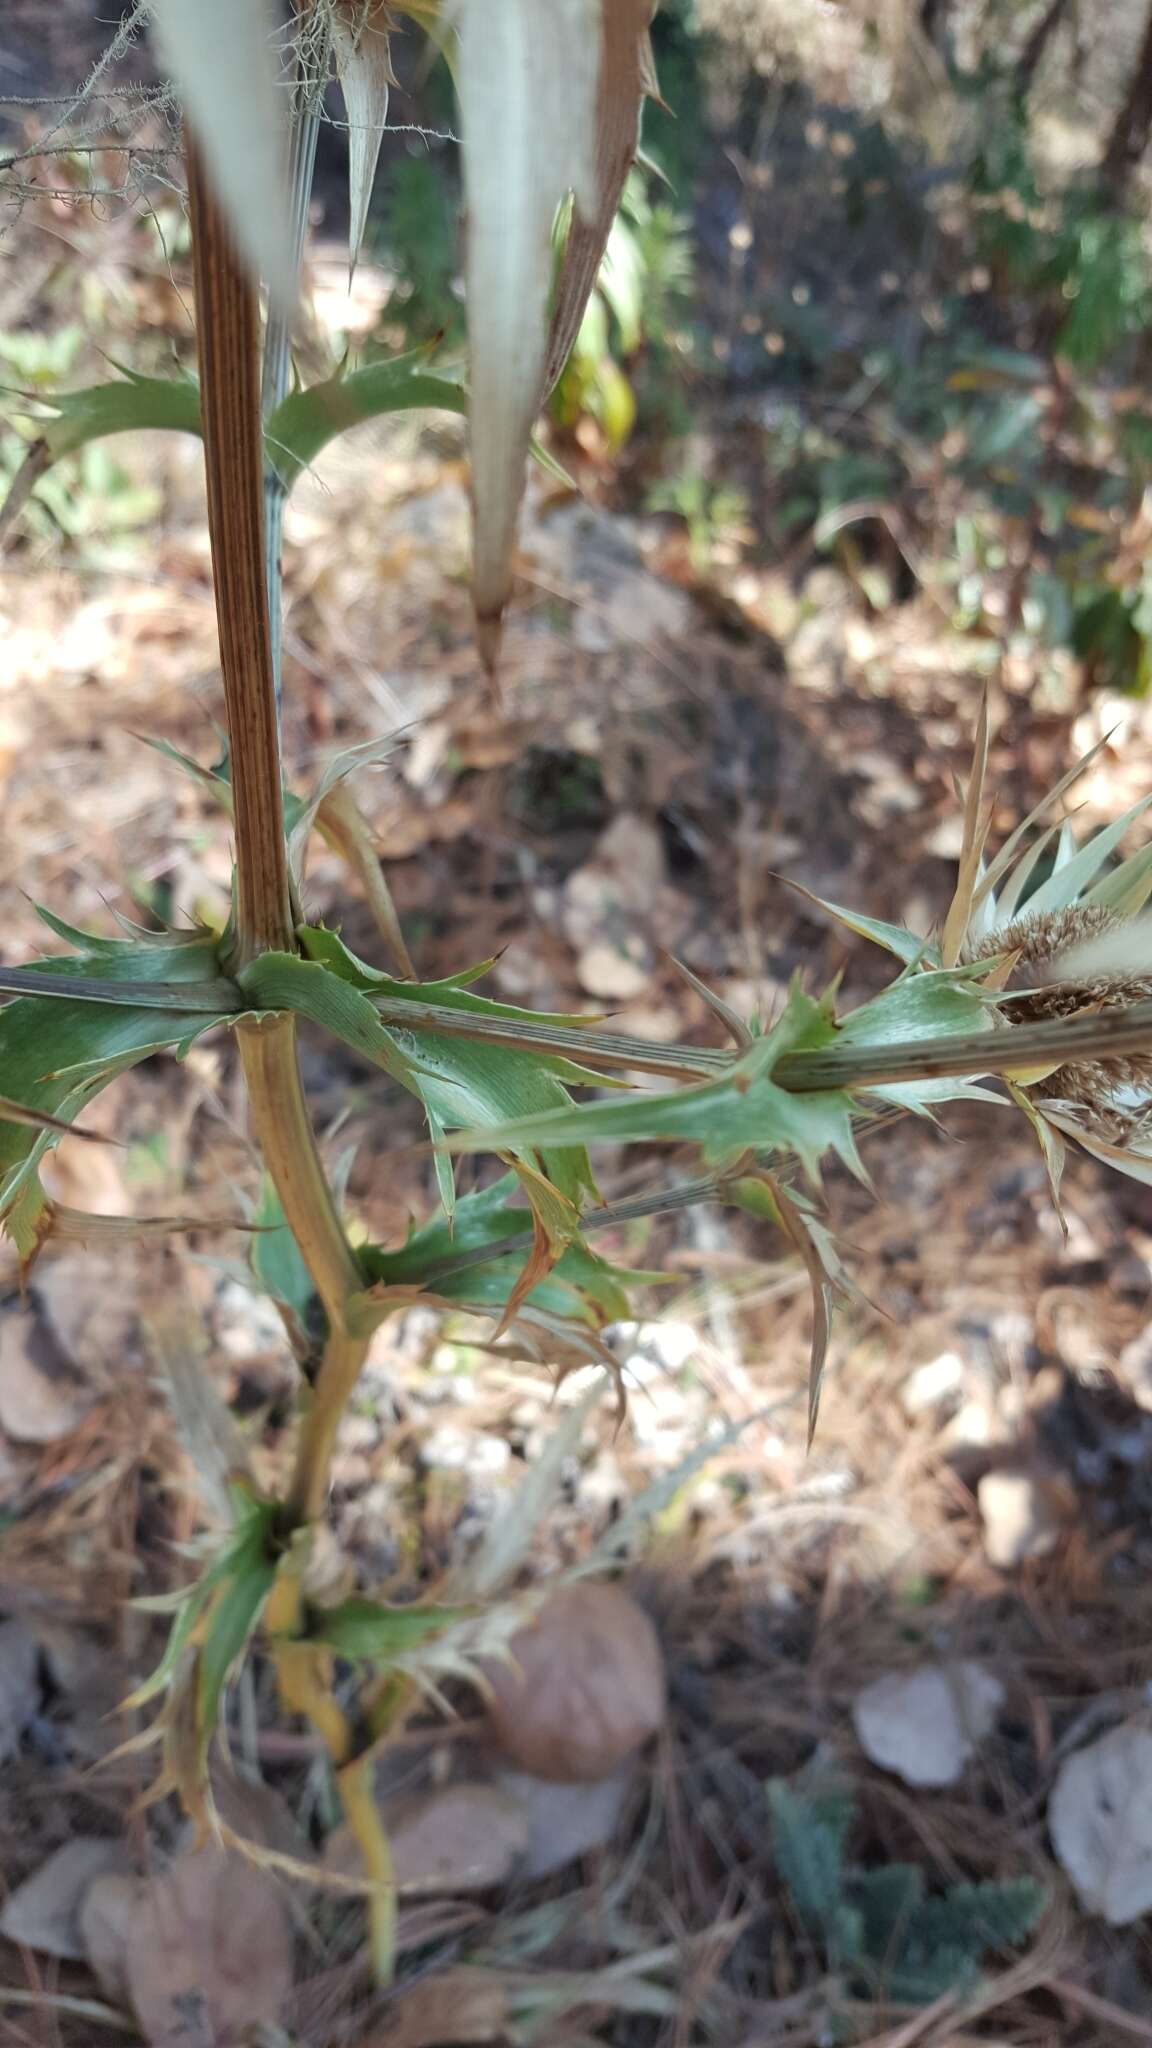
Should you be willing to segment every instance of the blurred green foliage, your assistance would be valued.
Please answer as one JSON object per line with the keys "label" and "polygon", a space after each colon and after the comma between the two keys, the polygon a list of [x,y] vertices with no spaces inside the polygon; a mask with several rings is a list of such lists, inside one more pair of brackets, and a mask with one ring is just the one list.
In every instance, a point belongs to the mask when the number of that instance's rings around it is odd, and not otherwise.
{"label": "blurred green foliage", "polygon": [[[848,1861],[847,1847],[855,1819],[855,1801],[847,1782],[810,1769],[791,1779],[772,1779],[767,1788],[775,1859],[798,1919],[822,1949],[829,1970],[840,1980],[843,1995],[915,2005],[974,1988],[986,1957],[1022,1942],[1040,1917],[1048,1898],[1044,1887],[1030,1877],[952,1884],[944,1893],[928,1894],[924,1871],[917,1865],[891,1862],[865,1869]],[[851,2024],[828,2038],[846,2040],[858,2035]],[[858,2024],[860,2033],[874,2034],[867,2012]]]}
{"label": "blurred green foliage", "polygon": [[[31,531],[40,536],[63,535],[86,551],[109,537],[141,530],[157,517],[163,497],[159,488],[136,481],[102,442],[94,442],[66,457],[41,478],[23,513]],[[0,332],[0,386],[12,424],[0,423],[0,504],[20,469],[35,434],[35,399],[49,399],[73,381],[73,368],[89,339],[86,329],[75,322],[53,329]]]}

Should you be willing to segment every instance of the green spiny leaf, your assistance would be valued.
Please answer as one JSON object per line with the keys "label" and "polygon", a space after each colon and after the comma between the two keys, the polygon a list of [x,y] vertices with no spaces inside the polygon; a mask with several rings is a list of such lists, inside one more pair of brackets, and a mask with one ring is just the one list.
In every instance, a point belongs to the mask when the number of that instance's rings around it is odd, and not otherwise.
{"label": "green spiny leaf", "polygon": [[518,1146],[561,1146],[601,1140],[696,1142],[709,1162],[731,1160],[750,1150],[795,1152],[814,1178],[823,1154],[832,1149],[856,1174],[864,1175],[852,1131],[852,1104],[848,1095],[838,1089],[803,1095],[782,1090],[771,1079],[776,1060],[791,1051],[820,1051],[835,1043],[837,1032],[829,1007],[793,990],[783,1014],[767,1035],[733,1060],[723,1078],[671,1091],[583,1105],[518,1119],[486,1132],[472,1127],[452,1141],[456,1150]]}
{"label": "green spiny leaf", "polygon": [[362,1660],[385,1665],[459,1622],[469,1619],[475,1610],[469,1608],[424,1606],[389,1607],[363,1598],[351,1598],[334,1607],[309,1611],[305,1633],[308,1640],[351,1660]]}
{"label": "green spiny leaf", "polygon": [[233,1566],[212,1603],[204,1633],[198,1669],[197,1717],[204,1752],[216,1725],[221,1695],[229,1673],[247,1645],[274,1580],[278,1563],[265,1542],[266,1529],[261,1525],[258,1542],[247,1541],[242,1554],[233,1553]]}
{"label": "green spiny leaf", "polygon": [[466,1015],[517,1022],[580,1026],[592,1021],[582,1014],[541,1012],[502,1003],[471,993],[468,985],[488,971],[495,962],[486,961],[457,975],[422,983],[399,980],[369,965],[353,954],[336,933],[321,927],[301,927],[297,935],[305,954],[357,988],[396,1001],[434,1005]]}
{"label": "green spiny leaf", "polygon": [[167,429],[199,434],[201,430],[199,387],[195,381],[181,376],[159,379],[128,373],[122,381],[105,383],[53,396],[51,401],[56,417],[44,423],[42,433],[54,460],[74,452],[93,440],[128,431]]}
{"label": "green spiny leaf", "polygon": [[426,349],[396,358],[388,359],[348,372],[340,371],[325,381],[289,394],[271,415],[265,427],[265,445],[268,456],[286,491],[332,439],[353,427],[393,412],[421,408],[448,410],[463,415],[467,410],[467,395],[460,386],[418,367],[428,358]]}
{"label": "green spiny leaf", "polygon": [[797,882],[788,878],[788,886],[824,911],[857,935],[865,937],[897,956],[909,967],[924,961],[932,966],[939,965],[939,947],[903,928],[871,918],[818,896]]}
{"label": "green spiny leaf", "polygon": [[285,953],[267,953],[250,963],[237,979],[254,1010],[293,1011],[305,1015],[381,1067],[412,1092],[417,1093],[410,1062],[361,992],[320,964]]}
{"label": "green spiny leaf", "polygon": [[1054,870],[1051,876],[1028,898],[1027,907],[1030,916],[1059,909],[1076,901],[1088,887],[1119,843],[1130,825],[1147,810],[1152,801],[1151,795],[1136,802],[1116,821],[1095,835],[1068,860]]}
{"label": "green spiny leaf", "polygon": [[264,1176],[254,1221],[256,1225],[250,1256],[253,1273],[260,1285],[275,1302],[284,1321],[297,1357],[306,1359],[315,1351],[314,1333],[321,1310],[310,1275],[287,1222],[271,1177]]}
{"label": "green spiny leaf", "polygon": [[[568,1095],[546,1061],[517,1049],[453,1039],[416,1038],[414,1031],[384,1029],[368,997],[351,980],[314,960],[307,962],[285,954],[266,954],[246,968],[238,979],[247,997],[257,1008],[298,1010],[380,1065],[423,1102],[443,1128],[465,1123],[502,1125],[510,1119],[568,1107]],[[574,1235],[582,1194],[596,1189],[585,1154],[578,1143],[527,1155],[521,1163],[524,1188],[555,1250]],[[518,1147],[492,1143],[488,1148],[516,1152]],[[456,989],[457,1002],[479,1002]],[[397,982],[394,987],[408,989],[416,985]]]}

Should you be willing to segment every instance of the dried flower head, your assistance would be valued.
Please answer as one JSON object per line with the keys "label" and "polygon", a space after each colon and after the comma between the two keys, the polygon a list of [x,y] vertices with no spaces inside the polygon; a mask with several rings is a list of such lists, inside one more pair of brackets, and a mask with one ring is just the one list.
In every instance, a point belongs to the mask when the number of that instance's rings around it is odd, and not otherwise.
{"label": "dried flower head", "polygon": [[[995,856],[985,857],[989,820],[983,801],[988,751],[987,706],[981,712],[966,802],[957,885],[937,941],[824,905],[852,927],[902,957],[910,976],[930,970],[980,971],[1000,1030],[1126,1010],[1152,1000],[1152,915],[1142,915],[1152,893],[1152,844],[1121,860],[1113,859],[1128,829],[1148,810],[1152,796],[1142,800],[1079,846],[1069,822],[1046,824],[1046,818],[1099,751],[1096,747],[1072,767],[1009,836]],[[1009,1097],[1028,1117],[1040,1141],[1056,1197],[1068,1136],[1095,1156],[1136,1178],[1152,1182],[1152,1048],[1115,1055],[1092,1055],[1027,1069],[1005,1081]],[[959,1083],[954,1091],[938,1088],[924,1102],[972,1090]],[[912,1107],[914,1090],[902,1091]]]}

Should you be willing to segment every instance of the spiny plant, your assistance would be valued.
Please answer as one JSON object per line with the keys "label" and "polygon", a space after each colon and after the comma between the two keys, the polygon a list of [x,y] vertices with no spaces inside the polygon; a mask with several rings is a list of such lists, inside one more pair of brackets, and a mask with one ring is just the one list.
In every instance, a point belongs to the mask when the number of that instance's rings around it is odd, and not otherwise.
{"label": "spiny plant", "polygon": [[[487,961],[431,983],[417,979],[349,777],[388,750],[387,738],[337,757],[308,791],[285,788],[278,721],[281,518],[293,482],[335,434],[379,413],[430,405],[467,413],[471,438],[475,609],[481,658],[495,670],[533,425],[577,334],[637,143],[642,99],[652,84],[646,0],[307,0],[278,59],[265,0],[151,0],[159,45],[184,105],[200,380],[135,376],[55,397],[25,461],[9,517],[60,455],[137,426],[202,436],[228,750],[206,779],[230,815],[235,851],[232,909],[224,934],[197,927],[91,935],[41,912],[70,951],[1,973],[0,1215],[28,1266],[54,1234],[101,1235],[101,1223],[50,1201],[38,1177],[42,1158],[114,1076],[158,1051],[181,1056],[209,1030],[233,1034],[267,1180],[252,1257],[257,1276],[279,1300],[300,1367],[294,1462],[282,1495],[266,1496],[237,1464],[228,1536],[175,1608],[167,1652],[137,1700],[159,1700],[160,1783],[213,1823],[206,1764],[226,1687],[258,1637],[275,1668],[285,1711],[309,1718],[326,1743],[367,1872],[373,1955],[381,1978],[392,1969],[394,1900],[388,1847],[372,1796],[373,1755],[440,1671],[473,1672],[524,1623],[526,1595],[501,1599],[492,1573],[406,1606],[327,1594],[313,1567],[338,1429],[379,1322],[415,1301],[486,1309],[542,1365],[612,1359],[601,1332],[626,1312],[629,1280],[594,1250],[596,1230],[619,1219],[705,1199],[736,1204],[784,1235],[809,1271],[815,1307],[808,1410],[814,1428],[833,1301],[846,1276],[819,1207],[821,1166],[831,1157],[865,1179],[857,1138],[881,1106],[923,1113],[956,1096],[1014,1103],[1034,1122],[1054,1174],[1067,1135],[1134,1172],[1148,1173],[1152,986],[1123,954],[1152,881],[1152,849],[1095,882],[1130,817],[1076,854],[1062,835],[1055,876],[1024,896],[1044,854],[1022,828],[984,869],[987,716],[981,718],[956,898],[938,942],[836,911],[897,956],[901,969],[883,994],[855,1009],[794,984],[774,1019],[741,1017],[689,975],[729,1037],[723,1049],[650,1045],[580,1016],[546,1015],[477,994]],[[393,16],[408,16],[444,48],[458,87],[467,209],[468,389],[434,376],[419,353],[344,369],[319,384],[291,389],[291,327],[321,96],[335,65],[352,116],[352,254],[355,258],[386,111]],[[434,1148],[440,1212],[400,1246],[365,1244],[351,1231],[317,1144],[296,1056],[299,1018],[327,1032],[421,1102]],[[318,831],[345,857],[375,909],[386,966],[366,961],[306,914],[306,851]],[[696,1146],[701,1176],[615,1206],[601,1202],[587,1147],[603,1140]],[[504,1177],[458,1202],[453,1159],[483,1151],[503,1162]],[[662,1092],[635,1094],[621,1077],[638,1070],[667,1080]],[[568,228],[554,268],[554,222],[567,209]],[[981,1083],[1002,1074],[1005,1099]]]}
{"label": "spiny plant", "polygon": [[809,1769],[793,1779],[772,1779],[767,1789],[775,1861],[799,1920],[820,1945],[826,1965],[837,1981],[841,1998],[858,1997],[916,2005],[973,1989],[985,1959],[1026,1939],[1048,1901],[1044,1886],[1031,1877],[956,1883],[940,1894],[927,1894],[924,1871],[915,1864],[889,1863],[867,1868],[850,1863],[846,1851],[855,1818],[855,1800],[845,1781]]}

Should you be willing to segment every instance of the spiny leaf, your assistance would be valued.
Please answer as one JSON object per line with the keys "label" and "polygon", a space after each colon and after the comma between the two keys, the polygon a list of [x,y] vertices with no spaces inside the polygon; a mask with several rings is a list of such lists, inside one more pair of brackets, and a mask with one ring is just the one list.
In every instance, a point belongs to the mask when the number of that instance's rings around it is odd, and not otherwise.
{"label": "spiny leaf", "polygon": [[234,802],[227,742],[221,759],[214,767],[207,767],[165,739],[139,733],[141,742],[180,768],[185,774],[208,790],[231,816]]}
{"label": "spiny leaf", "polygon": [[916,965],[922,960],[932,967],[939,964],[939,949],[925,939],[901,927],[868,917],[820,897],[790,878],[785,878],[788,887],[807,899],[858,935],[868,938],[899,958],[908,966]]}
{"label": "spiny leaf", "polygon": [[1132,918],[1143,908],[1152,894],[1152,844],[1132,855],[1081,897],[1083,903],[1108,908],[1119,918]]}
{"label": "spiny leaf", "polygon": [[1011,920],[1025,892],[1028,882],[1061,829],[1060,824],[1054,824],[1044,830],[1007,877],[1000,898],[995,900],[989,892],[975,904],[971,929],[976,935],[985,936],[997,926]]}
{"label": "spiny leaf", "polygon": [[395,1000],[431,1004],[470,1015],[519,1022],[580,1026],[588,1020],[579,1014],[541,1012],[503,1003],[472,994],[468,985],[490,970],[494,962],[489,960],[461,973],[434,981],[420,983],[396,979],[356,957],[336,933],[321,927],[300,927],[297,934],[304,952],[359,989]]}
{"label": "spiny leaf", "polygon": [[[910,971],[898,977],[880,996],[839,1018],[839,1045],[880,1045],[914,1039],[935,1040],[993,1029],[990,1000],[977,985],[993,964],[984,960],[967,969]],[[930,1103],[958,1099],[998,1099],[968,1081],[930,1080],[873,1089],[871,1094],[900,1106],[916,1109]]]}
{"label": "spiny leaf", "polygon": [[469,1620],[476,1610],[465,1607],[412,1606],[390,1607],[362,1598],[351,1598],[334,1607],[310,1609],[306,1619],[305,1635],[308,1641],[351,1660],[362,1660],[385,1665],[459,1622]]}
{"label": "spiny leaf", "polygon": [[234,1489],[236,1523],[227,1543],[202,1574],[183,1594],[164,1596],[164,1612],[175,1603],[175,1616],[166,1649],[156,1670],[123,1702],[126,1710],[138,1708],[163,1692],[176,1673],[183,1652],[213,1596],[234,1574],[244,1575],[257,1561],[271,1554],[271,1538],[278,1507],[275,1503],[259,1500],[241,1488]]}
{"label": "spiny leaf", "polygon": [[[347,978],[323,965],[284,954],[267,954],[249,965],[238,979],[247,997],[257,1008],[298,1010],[363,1053],[424,1102],[443,1127],[480,1122],[502,1126],[509,1118],[543,1113],[568,1104],[567,1093],[550,1068],[558,1063],[502,1046],[426,1037],[418,1044],[413,1033],[400,1029],[385,1030],[367,996]],[[564,1241],[574,1233],[581,1197],[595,1186],[584,1152],[576,1143],[524,1160],[526,1193],[535,1202],[551,1242]],[[454,1006],[476,1005],[483,1001],[455,988],[447,992]],[[544,1196],[538,1183],[541,1167],[550,1187]],[[394,988],[420,992],[420,985],[394,983]],[[569,1206],[563,1215],[555,1197]],[[488,1149],[520,1150],[502,1145]]]}
{"label": "spiny leaf", "polygon": [[1053,871],[1052,875],[1028,898],[1027,909],[1030,916],[1057,910],[1075,901],[1091,882],[1119,843],[1130,825],[1147,810],[1152,801],[1151,795],[1136,802],[1116,821],[1095,835],[1069,860]]}
{"label": "spiny leaf", "polygon": [[785,1234],[808,1271],[813,1305],[813,1327],[810,1350],[808,1402],[808,1445],[814,1439],[836,1295],[852,1292],[832,1237],[811,1212],[811,1206],[799,1196],[786,1190],[776,1176],[762,1172],[733,1183],[729,1197],[739,1206],[776,1224]]}
{"label": "spiny leaf", "polygon": [[467,396],[458,384],[417,367],[427,360],[428,350],[422,349],[404,356],[388,359],[348,372],[338,372],[323,382],[289,394],[270,416],[265,428],[265,445],[269,459],[286,491],[334,437],[353,427],[397,411],[421,408],[448,410],[462,415],[467,409]]}
{"label": "spiny leaf", "polygon": [[[143,945],[102,939],[94,951],[47,958],[20,970],[0,970],[0,988],[16,986],[37,992],[0,1007],[0,1082],[23,1117],[0,1119],[0,1212],[25,1258],[34,1256],[43,1238],[47,1213],[35,1168],[58,1134],[109,1079],[155,1051],[180,1050],[239,1004],[231,984],[207,984],[200,977],[215,970],[214,942],[195,934],[180,934],[167,943]],[[215,994],[215,1007],[201,1006],[206,988]]]}
{"label": "spiny leaf", "polygon": [[1152,1151],[1142,1148],[1137,1144],[1119,1144],[1105,1139],[1088,1126],[1078,1105],[1056,1100],[1044,1100],[1037,1105],[1042,1112],[1044,1120],[1057,1131],[1072,1137],[1079,1146],[1095,1158],[1143,1184],[1152,1185]]}
{"label": "spiny leaf", "polygon": [[307,799],[295,798],[289,823],[289,851],[294,873],[299,881],[306,842],[324,799],[359,768],[378,764],[389,757],[395,749],[399,735],[394,734],[368,741],[340,751],[325,765]]}
{"label": "spiny leaf", "polygon": [[87,932],[68,923],[43,905],[33,902],[32,906],[40,920],[57,936],[78,950],[93,953],[101,952],[114,953],[121,950],[129,941],[122,939],[105,937]]}
{"label": "spiny leaf", "polygon": [[275,1577],[276,1560],[263,1554],[245,1556],[222,1586],[211,1608],[203,1636],[198,1669],[198,1716],[204,1756],[216,1724],[220,1698],[228,1675],[248,1643]]}
{"label": "spiny leaf", "polygon": [[[370,1283],[390,1286],[415,1284],[442,1299],[477,1308],[505,1309],[522,1274],[526,1239],[530,1237],[531,1211],[513,1201],[517,1179],[510,1173],[487,1188],[461,1198],[451,1223],[439,1217],[411,1234],[406,1244],[394,1252],[370,1245],[359,1252],[361,1268]],[[628,1316],[630,1309],[626,1286],[657,1282],[666,1276],[632,1272],[612,1266],[578,1240],[569,1244],[551,1271],[530,1293],[531,1304],[567,1320],[578,1320],[596,1329]]]}
{"label": "spiny leaf", "polygon": [[239,984],[254,1010],[290,1010],[307,1016],[381,1067],[412,1092],[416,1092],[410,1061],[401,1051],[392,1035],[384,1028],[367,998],[351,985],[316,962],[302,960],[287,953],[267,953],[250,963],[238,977]]}
{"label": "spiny leaf", "polygon": [[976,890],[973,907],[978,907],[985,897],[998,888],[1002,877],[1006,876],[1016,853],[1028,832],[1062,796],[1109,742],[1112,734],[1106,734],[1068,770],[1016,827],[991,861]]}
{"label": "spiny leaf", "polygon": [[[36,1164],[54,1141],[60,1121],[66,1125],[108,1080],[150,1054],[185,1043],[191,1033],[187,1017],[168,1019],[153,1009],[26,998],[0,1009],[0,1075],[13,1099],[34,1119],[45,1116],[58,1122],[40,1129],[33,1122],[0,1120],[0,1215],[6,1214],[20,1190],[34,1175]],[[220,1020],[207,1015],[192,1027],[192,1036]]]}
{"label": "spiny leaf", "polygon": [[829,1008],[793,989],[784,1012],[771,1031],[733,1061],[722,1078],[673,1091],[581,1105],[511,1122],[485,1133],[472,1128],[451,1141],[455,1150],[528,1145],[564,1145],[601,1140],[687,1140],[700,1144],[706,1160],[730,1160],[746,1151],[795,1150],[809,1174],[816,1175],[822,1155],[832,1149],[859,1175],[863,1172],[852,1133],[852,1103],[842,1090],[808,1094],[791,1093],[777,1086],[771,1073],[778,1060],[793,1051],[820,1051],[834,1044],[837,1034]]}
{"label": "spiny leaf", "polygon": [[174,430],[199,435],[201,428],[199,387],[195,380],[182,375],[156,379],[129,373],[122,379],[53,395],[50,401],[55,416],[43,423],[40,431],[54,461],[78,450],[94,440],[126,432],[153,430]]}
{"label": "spiny leaf", "polygon": [[306,1359],[316,1350],[316,1324],[322,1313],[312,1280],[286,1219],[271,1177],[263,1176],[260,1199],[253,1219],[255,1228],[250,1258],[254,1276],[276,1305],[286,1326],[296,1357]]}

